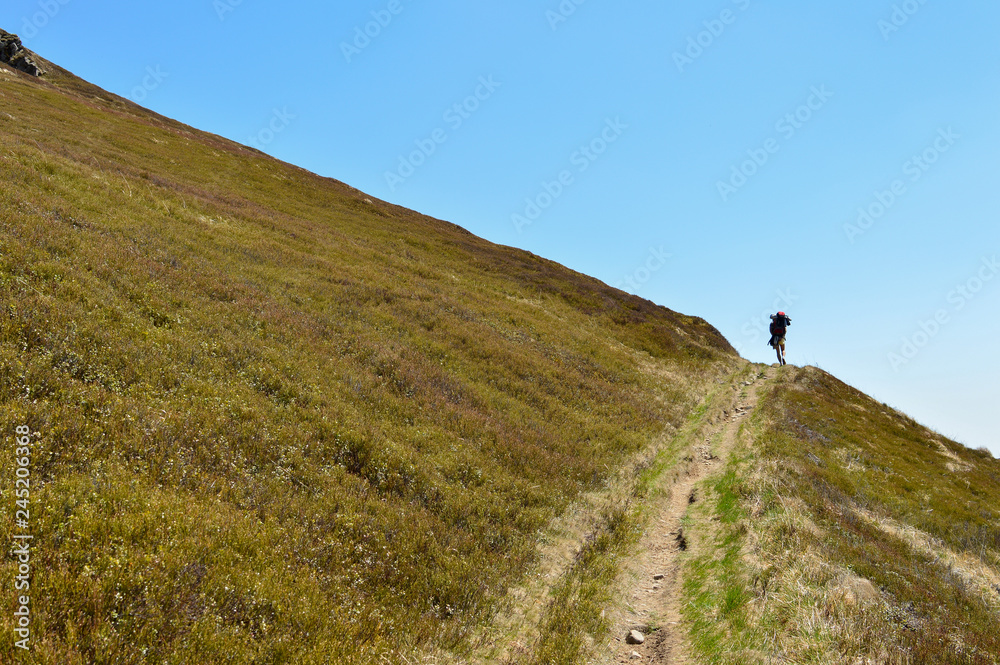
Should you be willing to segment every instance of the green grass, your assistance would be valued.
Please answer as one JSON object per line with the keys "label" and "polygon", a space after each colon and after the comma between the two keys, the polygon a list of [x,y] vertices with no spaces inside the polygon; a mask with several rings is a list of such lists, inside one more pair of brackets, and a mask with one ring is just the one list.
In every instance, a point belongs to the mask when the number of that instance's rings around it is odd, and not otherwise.
{"label": "green grass", "polygon": [[692,506],[684,524],[687,533],[692,531],[692,516],[697,515],[702,523],[709,523],[713,516],[718,524],[717,532],[708,535],[700,552],[684,561],[684,598],[683,613],[689,624],[690,640],[697,653],[708,663],[745,663],[743,649],[746,642],[757,637],[755,627],[748,625],[746,605],[749,599],[748,584],[740,554],[744,527],[741,522],[745,517],[736,493],[739,485],[738,472],[742,461],[733,456],[721,476],[710,484],[710,495],[713,500]]}
{"label": "green grass", "polygon": [[[583,493],[602,489],[623,461],[647,450],[668,424],[679,428],[713,381],[738,360],[712,326],[629,295],[531,254],[490,244],[454,226],[367,197],[354,189],[142,110],[55,69],[46,82],[0,71],[0,422],[0,433],[8,442],[22,423],[37,433],[32,459],[33,649],[27,656],[12,646],[13,593],[0,596],[0,661],[48,663],[326,663],[395,662],[427,650],[466,651],[472,634],[490,620],[508,589],[520,583],[536,562],[539,532]],[[0,540],[14,532],[12,488],[0,489]],[[0,561],[0,588],[11,589],[16,566],[8,557]],[[0,473],[14,474],[12,448],[0,447]]]}

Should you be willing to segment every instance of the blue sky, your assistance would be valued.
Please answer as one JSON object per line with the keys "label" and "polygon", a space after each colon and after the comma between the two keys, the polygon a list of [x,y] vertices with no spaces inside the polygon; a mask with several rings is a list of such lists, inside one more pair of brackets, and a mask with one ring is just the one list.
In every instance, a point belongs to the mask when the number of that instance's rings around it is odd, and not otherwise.
{"label": "blue sky", "polygon": [[494,242],[525,248],[676,310],[705,317],[752,361],[771,360],[758,319],[778,307],[792,315],[788,355],[793,364],[815,364],[949,436],[1000,455],[1000,436],[993,417],[998,401],[1000,306],[1000,185],[1000,73],[1000,4],[957,0],[844,0],[838,3],[744,0],[612,3],[607,0],[274,2],[259,0],[185,0],[123,3],[100,0],[6,0],[0,10],[0,27],[21,35],[28,47],[102,87],[198,128],[224,135],[387,200],[457,223]]}

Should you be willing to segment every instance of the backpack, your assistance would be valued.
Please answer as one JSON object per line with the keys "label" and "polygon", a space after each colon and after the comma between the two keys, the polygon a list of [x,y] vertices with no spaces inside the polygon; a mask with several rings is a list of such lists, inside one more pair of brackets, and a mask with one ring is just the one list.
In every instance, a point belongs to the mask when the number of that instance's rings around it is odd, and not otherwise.
{"label": "backpack", "polygon": [[772,317],[772,321],[770,325],[769,330],[772,336],[785,337],[787,326],[790,326],[791,322],[790,318],[782,312],[779,312],[778,315]]}

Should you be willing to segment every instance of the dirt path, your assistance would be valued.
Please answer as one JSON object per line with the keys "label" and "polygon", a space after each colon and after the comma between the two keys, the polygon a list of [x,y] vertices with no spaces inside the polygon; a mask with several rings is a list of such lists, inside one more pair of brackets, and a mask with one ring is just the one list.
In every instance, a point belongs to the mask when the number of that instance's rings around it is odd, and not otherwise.
{"label": "dirt path", "polygon": [[[698,485],[711,474],[723,468],[736,442],[740,425],[756,406],[758,384],[773,375],[774,370],[768,367],[761,378],[758,370],[737,382],[728,390],[721,391],[711,402],[685,458],[686,468],[676,475],[658,506],[658,515],[654,515],[640,545],[639,554],[629,564],[623,578],[626,584],[625,607],[614,619],[615,627],[609,652],[601,663],[651,663],[667,665],[695,665],[686,652],[681,612],[682,582],[680,573],[682,552],[697,553],[701,540],[713,532],[712,525],[690,518],[685,520],[690,505],[700,500]],[[626,644],[626,637],[633,628],[646,636],[643,644]]]}

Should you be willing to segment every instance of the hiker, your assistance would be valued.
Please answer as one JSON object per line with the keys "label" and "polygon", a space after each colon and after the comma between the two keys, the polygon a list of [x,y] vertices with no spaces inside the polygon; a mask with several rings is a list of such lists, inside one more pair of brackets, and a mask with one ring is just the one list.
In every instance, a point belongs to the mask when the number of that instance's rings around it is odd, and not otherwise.
{"label": "hiker", "polygon": [[786,365],[785,354],[785,341],[786,329],[791,323],[791,319],[783,312],[780,311],[776,314],[770,316],[771,322],[769,329],[771,336],[768,344],[775,349],[779,363],[782,365]]}

